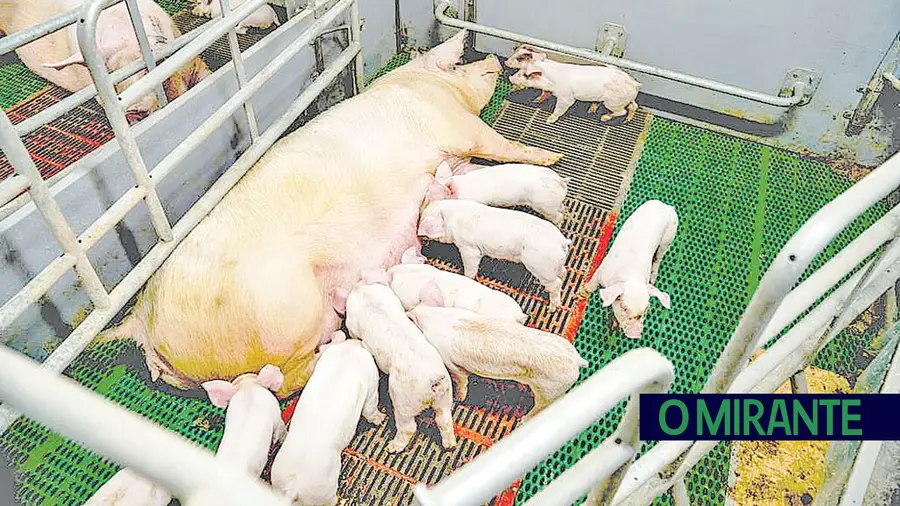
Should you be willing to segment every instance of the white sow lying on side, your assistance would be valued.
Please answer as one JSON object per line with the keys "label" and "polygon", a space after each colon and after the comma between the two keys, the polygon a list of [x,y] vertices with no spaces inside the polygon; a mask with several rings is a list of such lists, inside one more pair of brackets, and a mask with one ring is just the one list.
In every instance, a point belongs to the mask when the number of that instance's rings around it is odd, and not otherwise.
{"label": "white sow lying on side", "polygon": [[509,207],[521,205],[529,207],[558,227],[562,225],[564,218],[564,203],[570,178],[560,176],[553,169],[530,164],[502,164],[469,171],[464,174],[451,176],[446,182],[451,198],[476,201],[491,206]]}
{"label": "white sow lying on side", "polygon": [[403,263],[389,269],[390,287],[399,298],[405,309],[409,310],[419,304],[447,306],[465,309],[484,315],[505,319],[521,324],[526,323],[527,317],[516,300],[501,291],[493,289],[465,276],[439,269],[425,263],[425,257],[418,254],[412,248],[403,254]]}
{"label": "white sow lying on side", "polygon": [[466,396],[469,373],[492,379],[513,380],[529,386],[533,392],[535,403],[528,416],[532,416],[566,392],[579,377],[581,367],[588,365],[571,343],[557,335],[506,321],[482,316],[462,309],[425,306],[420,305],[408,312],[409,316],[423,332],[429,342],[438,350],[457,386],[457,397],[461,399]]}
{"label": "white sow lying on side", "polygon": [[571,241],[564,236],[556,226],[544,220],[520,211],[495,208],[473,201],[463,200],[439,200],[429,204],[421,214],[418,230],[420,236],[441,242],[455,244],[461,256],[466,277],[475,278],[483,256],[516,262],[521,262],[548,291],[551,309],[561,305],[561,290],[566,258]]}
{"label": "white sow lying on side", "polygon": [[341,453],[354,436],[360,416],[378,426],[384,421],[385,415],[378,411],[378,371],[371,355],[358,340],[346,340],[345,334],[340,333],[340,337],[323,346],[312,376],[302,392],[292,417],[287,437],[274,460],[271,473],[271,485],[297,504],[310,505],[336,505],[341,465]]}
{"label": "white sow lying on side", "polygon": [[447,449],[457,446],[452,421],[452,389],[450,377],[438,353],[428,342],[417,327],[409,320],[399,299],[387,285],[387,273],[383,270],[365,272],[362,280],[346,296],[340,289],[335,292],[335,311],[346,314],[346,326],[351,336],[361,340],[372,354],[379,369],[388,374],[388,388],[394,411],[394,416],[397,433],[387,448],[390,453],[399,452],[408,446],[417,428],[415,416],[430,406],[434,408],[436,423],[440,431],[442,446]]}

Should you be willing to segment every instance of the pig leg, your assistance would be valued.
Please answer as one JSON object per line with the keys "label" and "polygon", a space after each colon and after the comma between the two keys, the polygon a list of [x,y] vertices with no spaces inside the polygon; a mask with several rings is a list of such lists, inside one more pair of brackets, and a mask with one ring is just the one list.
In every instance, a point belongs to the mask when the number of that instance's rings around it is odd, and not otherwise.
{"label": "pig leg", "polygon": [[524,145],[518,142],[510,141],[505,138],[486,124],[477,116],[472,115],[460,131],[470,134],[471,143],[461,148],[450,148],[449,154],[457,157],[468,158],[476,157],[506,163],[528,163],[545,166],[554,164],[561,159],[563,155],[539,148]]}
{"label": "pig leg", "polygon": [[610,113],[605,114],[601,115],[600,120],[605,122],[618,117],[624,116],[627,114],[627,110],[624,108],[619,110],[614,110]]}
{"label": "pig leg", "polygon": [[447,368],[451,378],[455,386],[455,399],[458,401],[462,401],[467,397],[468,381],[468,372],[452,364],[447,364]]}
{"label": "pig leg", "polygon": [[592,293],[599,287],[600,283],[600,274],[599,276],[600,269],[598,268],[594,273],[592,277],[579,289],[576,295],[578,298],[582,298],[587,297]]}
{"label": "pig leg", "polygon": [[564,97],[558,96],[556,104],[554,109],[551,115],[545,120],[547,124],[551,124],[556,122],[575,102],[575,99],[572,97]]}
{"label": "pig leg", "polygon": [[588,114],[592,114],[596,113],[599,108],[600,103],[594,102],[589,106],[588,113]]}
{"label": "pig leg", "polygon": [[562,305],[561,296],[561,288],[563,283],[561,278],[558,277],[547,283],[542,282],[549,295],[550,305],[550,310],[552,311],[557,309]]}
{"label": "pig leg", "polygon": [[662,258],[667,253],[676,234],[678,221],[676,217],[668,226],[663,233],[662,238],[653,259],[649,281],[650,285],[655,284],[658,274],[658,272]]}
{"label": "pig leg", "polygon": [[369,386],[369,391],[363,405],[362,414],[363,418],[374,425],[379,426],[385,422],[386,415],[378,410],[379,401],[377,376],[374,384]]}
{"label": "pig leg", "polygon": [[627,107],[626,106],[627,110],[626,122],[631,121],[636,113],[638,109],[638,106],[635,101],[632,101]]}
{"label": "pig leg", "polygon": [[452,414],[452,395],[448,389],[441,397],[437,398],[433,406],[435,414],[435,420],[440,432],[442,447],[446,450],[456,447],[457,443],[453,425]]}
{"label": "pig leg", "polygon": [[387,449],[388,453],[397,453],[404,450],[408,446],[416,432],[417,428],[415,417],[421,410],[421,403],[415,402],[419,399],[413,397],[410,392],[403,392],[394,377],[392,373],[389,377],[389,393],[394,409],[394,417],[396,429],[396,434],[392,441],[388,444]]}
{"label": "pig leg", "polygon": [[548,91],[542,91],[542,92],[534,101],[534,103],[541,103],[547,99],[552,96],[552,93]]}
{"label": "pig leg", "polygon": [[482,253],[479,249],[469,246],[458,246],[458,248],[463,264],[464,275],[470,278],[474,279],[479,271],[480,263],[483,257]]}

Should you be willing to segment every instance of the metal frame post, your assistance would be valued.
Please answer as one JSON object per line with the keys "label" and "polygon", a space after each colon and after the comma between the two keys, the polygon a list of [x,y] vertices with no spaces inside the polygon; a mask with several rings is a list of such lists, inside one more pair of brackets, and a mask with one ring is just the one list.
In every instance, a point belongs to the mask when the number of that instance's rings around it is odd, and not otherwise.
{"label": "metal frame post", "polygon": [[[153,55],[152,47],[148,39],[145,28],[143,24],[137,0],[124,0],[134,29],[141,53],[143,62],[148,72],[153,70],[156,65],[156,61]],[[168,102],[166,94],[162,85],[157,85],[156,90],[157,99],[160,108],[164,107]]]}
{"label": "metal frame post", "polygon": [[[243,57],[237,37],[236,27],[232,27],[228,32],[228,40],[238,86],[239,90],[246,86],[247,80],[243,61]],[[259,136],[258,125],[252,103],[250,100],[244,102],[243,106],[247,119],[251,142],[255,142]],[[230,12],[229,0],[219,0],[220,6],[223,13]]]}

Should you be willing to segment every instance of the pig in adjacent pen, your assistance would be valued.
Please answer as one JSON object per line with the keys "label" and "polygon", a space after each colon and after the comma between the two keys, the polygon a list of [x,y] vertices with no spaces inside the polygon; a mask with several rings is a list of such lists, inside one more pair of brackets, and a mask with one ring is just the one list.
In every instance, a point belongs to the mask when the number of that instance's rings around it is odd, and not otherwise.
{"label": "pig in adjacent pen", "polygon": [[585,297],[601,286],[600,294],[604,307],[612,305],[615,317],[627,338],[640,339],[651,295],[657,298],[667,310],[671,303],[669,295],[655,287],[661,260],[669,249],[677,231],[678,217],[674,208],[657,200],[650,200],[638,207],[624,223],[608,252],[595,273],[578,292],[578,297]]}
{"label": "pig in adjacent pen", "polygon": [[422,331],[425,337],[438,351],[456,385],[456,397],[461,400],[466,397],[469,374],[496,379],[511,380],[530,386],[534,396],[534,406],[527,416],[531,417],[566,392],[579,377],[581,367],[588,365],[569,341],[557,335],[499,319],[483,316],[467,310],[440,306],[440,300],[434,300],[432,305],[421,304],[409,311],[408,315]]}
{"label": "pig in adjacent pen", "polygon": [[341,332],[331,343],[322,346],[314,373],[301,394],[291,419],[287,437],[275,457],[271,472],[272,487],[283,494],[295,504],[310,505],[333,505],[337,503],[337,493],[341,468],[341,453],[354,437],[360,416],[375,425],[382,425],[386,416],[378,410],[379,396],[378,390],[379,374],[373,358],[360,340],[350,340]]}
{"label": "pig in adjacent pen", "polygon": [[562,226],[565,217],[563,203],[567,193],[570,178],[560,176],[550,168],[528,164],[501,164],[470,171],[463,174],[451,174],[448,165],[438,169],[438,177],[446,175],[446,180],[442,181],[448,188],[450,198],[475,201],[486,205],[502,207],[526,206],[535,211],[558,227]]}
{"label": "pig in adjacent pen", "polygon": [[452,390],[450,377],[438,353],[428,342],[417,327],[409,319],[401,302],[387,285],[388,277],[384,270],[364,272],[363,280],[355,285],[348,293],[341,289],[336,290],[334,297],[336,310],[346,315],[346,326],[351,336],[361,340],[372,354],[379,369],[388,374],[388,389],[394,413],[396,435],[386,448],[393,453],[401,451],[408,446],[417,429],[415,417],[428,407],[433,408],[443,448],[450,449],[456,446],[452,417]]}
{"label": "pig in adjacent pen", "polygon": [[[120,3],[103,10],[98,19],[96,33],[97,46],[109,72],[113,72],[135,61],[141,60],[142,56],[126,4]],[[181,35],[180,31],[165,11],[154,0],[137,0],[138,7],[151,49],[155,52]],[[164,81],[164,89],[168,100],[173,100],[212,73],[201,58],[195,57],[190,62]],[[82,87],[68,81],[51,79],[58,74],[48,74],[48,69],[61,70],[74,65],[86,65],[78,44],[75,26],[69,26],[73,54],[64,59],[42,63],[43,70],[30,69],[39,75],[70,91],[76,91]],[[134,123],[160,107],[155,93],[149,92],[130,105],[126,113],[129,123]],[[146,74],[146,69],[116,84],[116,92],[121,93]],[[18,51],[26,51],[27,45]]]}
{"label": "pig in adjacent pen", "polygon": [[[249,28],[267,29],[273,25],[280,25],[277,15],[272,7],[267,2],[238,23],[235,30],[237,34],[245,34]],[[220,0],[195,0],[196,2],[192,10],[193,15],[214,19],[222,16],[222,12]],[[228,0],[229,7],[233,9],[243,4],[247,0]]]}
{"label": "pig in adjacent pen", "polygon": [[258,374],[247,373],[239,376],[230,382],[222,380],[212,380],[202,384],[213,404],[220,408],[226,409],[226,416],[224,434],[217,450],[216,457],[226,463],[257,477],[261,474],[267,460],[272,443],[283,440],[286,432],[279,404],[273,393],[280,388],[284,378],[280,370],[275,366],[270,364],[263,367]]}
{"label": "pig in adjacent pen", "polygon": [[341,326],[328,295],[336,288],[350,289],[365,269],[390,267],[398,263],[404,251],[418,244],[417,228],[420,206],[441,160],[477,157],[497,161],[551,165],[563,155],[509,141],[485,124],[478,115],[491,98],[502,66],[494,55],[473,63],[457,66],[454,71],[437,71],[416,66],[403,66],[375,80],[363,93],[339,103],[296,131],[280,139],[230,191],[203,221],[190,233],[146,284],[131,312],[118,328],[104,333],[101,340],[134,339],[143,348],[152,375],[178,388],[190,389],[209,379],[233,377],[270,363],[279,366],[285,375],[280,397],[300,390],[309,376],[315,350]]}
{"label": "pig in adjacent pen", "polygon": [[509,320],[521,324],[526,323],[527,317],[516,300],[501,291],[493,289],[465,276],[441,270],[425,263],[426,259],[412,248],[404,254],[400,264],[391,268],[387,271],[390,281],[390,286],[408,311],[425,300],[429,300],[437,296],[443,300],[443,305],[465,309],[481,314]]}
{"label": "pig in adjacent pen", "polygon": [[506,62],[506,66],[521,69],[509,79],[512,85],[539,89],[544,91],[537,101],[547,98],[548,93],[555,95],[557,100],[552,114],[546,119],[546,123],[554,123],[578,100],[592,102],[589,113],[595,112],[600,102],[611,112],[601,115],[601,122],[625,115],[627,121],[631,121],[638,107],[635,101],[641,84],[628,74],[614,66],[565,64],[547,59],[547,54],[522,45]]}
{"label": "pig in adjacent pen", "polygon": [[520,211],[495,208],[473,201],[444,199],[432,202],[423,210],[418,229],[419,235],[428,239],[456,245],[462,258],[464,274],[473,279],[478,272],[482,258],[486,256],[496,259],[522,263],[548,291],[551,310],[561,306],[561,292],[567,254],[572,241],[564,236],[556,226],[542,219]]}

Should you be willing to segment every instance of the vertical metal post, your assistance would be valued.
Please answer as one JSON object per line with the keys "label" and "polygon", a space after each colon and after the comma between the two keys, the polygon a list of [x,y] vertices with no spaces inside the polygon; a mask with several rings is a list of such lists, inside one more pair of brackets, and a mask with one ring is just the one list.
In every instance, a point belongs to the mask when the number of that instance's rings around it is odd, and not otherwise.
{"label": "vertical metal post", "polygon": [[685,483],[683,478],[675,483],[672,489],[672,494],[675,506],[690,506],[690,502]]}
{"label": "vertical metal post", "polygon": [[58,205],[52,196],[46,183],[43,179],[25,147],[5,113],[0,112],[0,145],[17,174],[27,179],[30,185],[28,190],[37,208],[50,228],[52,233],[67,255],[74,257],[76,271],[95,308],[104,309],[110,305],[109,296],[88,258]]}
{"label": "vertical metal post", "polygon": [[795,394],[805,394],[809,393],[809,389],[807,380],[805,370],[801,370],[792,376],[790,380],[792,392]]}
{"label": "vertical metal post", "polygon": [[[235,27],[232,27],[228,32],[228,40],[239,89],[245,87],[247,80],[240,47]],[[247,100],[243,106],[248,122],[248,126],[252,142],[255,142],[259,136],[258,126],[251,100]],[[222,12],[225,13],[230,12],[229,0],[219,0]]]}
{"label": "vertical metal post", "polygon": [[80,48],[86,64],[96,85],[100,102],[104,109],[111,126],[121,147],[123,155],[128,163],[138,187],[147,190],[147,195],[144,200],[147,204],[151,221],[157,234],[162,241],[171,241],[173,237],[171,226],[166,216],[154,184],[149,175],[117,94],[98,49],[96,38],[97,21],[101,10],[102,0],[85,0],[83,17],[78,21],[77,32]]}
{"label": "vertical metal post", "polygon": [[[142,20],[137,2],[137,0],[125,0],[126,5],[133,25],[144,63],[148,72],[153,70],[156,66],[156,62],[153,55],[153,51],[148,39]],[[156,86],[156,93],[159,104],[159,107],[164,107],[167,103],[167,97],[162,85]]]}
{"label": "vertical metal post", "polygon": [[[351,40],[361,45],[361,30],[359,8],[358,0],[354,0],[350,8],[350,24]],[[364,73],[362,51],[355,56],[353,67],[355,87],[356,94],[362,93],[364,86]]]}

